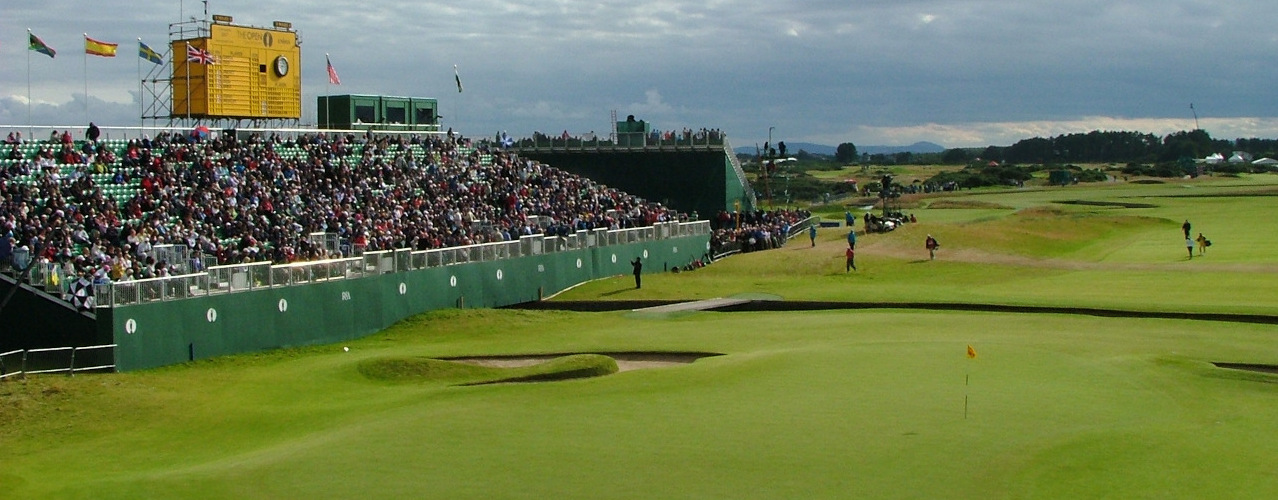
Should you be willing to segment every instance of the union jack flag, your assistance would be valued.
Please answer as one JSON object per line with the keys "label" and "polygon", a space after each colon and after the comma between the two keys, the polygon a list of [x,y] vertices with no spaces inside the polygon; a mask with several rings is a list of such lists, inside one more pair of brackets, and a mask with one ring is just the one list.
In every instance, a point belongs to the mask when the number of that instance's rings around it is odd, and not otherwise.
{"label": "union jack flag", "polygon": [[188,42],[187,47],[187,51],[188,61],[204,65],[215,64],[215,59],[212,54],[205,50],[193,47]]}

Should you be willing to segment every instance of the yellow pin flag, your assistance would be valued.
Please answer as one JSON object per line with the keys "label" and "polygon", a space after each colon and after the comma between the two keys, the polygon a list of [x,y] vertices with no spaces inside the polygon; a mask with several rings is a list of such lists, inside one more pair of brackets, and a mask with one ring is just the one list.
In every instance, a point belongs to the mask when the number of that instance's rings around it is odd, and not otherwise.
{"label": "yellow pin flag", "polygon": [[971,359],[975,359],[977,357],[977,353],[975,349],[970,345],[967,345],[967,349],[966,351],[967,357]]}

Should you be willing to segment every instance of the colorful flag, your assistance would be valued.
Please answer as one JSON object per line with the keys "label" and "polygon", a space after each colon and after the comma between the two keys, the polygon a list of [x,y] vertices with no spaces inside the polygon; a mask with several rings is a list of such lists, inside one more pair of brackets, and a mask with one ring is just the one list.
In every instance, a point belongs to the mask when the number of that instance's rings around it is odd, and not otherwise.
{"label": "colorful flag", "polygon": [[164,60],[162,56],[144,43],[139,38],[139,51],[138,56],[156,64],[163,64]]}
{"label": "colorful flag", "polygon": [[187,47],[187,53],[188,61],[204,65],[210,65],[216,63],[214,56],[209,52],[205,50],[193,47],[188,42]]}
{"label": "colorful flag", "polygon": [[46,55],[51,58],[55,58],[56,51],[45,43],[39,38],[28,30],[29,34],[29,50],[35,51]]}
{"label": "colorful flag", "polygon": [[463,90],[462,84],[460,78],[458,71],[457,65],[454,65],[455,79],[458,91],[460,94]]}
{"label": "colorful flag", "polygon": [[975,359],[977,357],[977,353],[975,349],[970,345],[969,346],[968,344],[966,354],[967,352],[967,357],[971,359]]}
{"label": "colorful flag", "polygon": [[91,38],[86,34],[84,35],[85,41],[85,50],[87,54],[105,57],[115,57],[118,44],[99,41]]}
{"label": "colorful flag", "polygon": [[326,54],[327,74],[328,72],[329,82],[330,84],[339,85],[341,84],[340,79],[338,75],[329,58],[328,54]]}

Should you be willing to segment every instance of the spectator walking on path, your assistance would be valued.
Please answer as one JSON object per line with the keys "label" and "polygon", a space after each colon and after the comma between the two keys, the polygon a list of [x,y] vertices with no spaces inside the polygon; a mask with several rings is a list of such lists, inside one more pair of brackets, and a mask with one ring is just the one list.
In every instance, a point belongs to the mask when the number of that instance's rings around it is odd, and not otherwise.
{"label": "spectator walking on path", "polygon": [[930,260],[935,260],[935,252],[938,247],[939,249],[939,243],[932,235],[928,234],[925,242],[925,246],[929,252]]}
{"label": "spectator walking on path", "polygon": [[811,246],[815,248],[815,239],[817,235],[817,229],[815,224],[810,223],[809,230],[809,235],[811,242]]}
{"label": "spectator walking on path", "polygon": [[1197,244],[1198,248],[1198,252],[1199,256],[1204,255],[1207,247],[1210,246],[1210,241],[1200,232],[1195,240]]}
{"label": "spectator walking on path", "polygon": [[854,263],[855,252],[853,248],[850,247],[845,251],[846,261],[845,273],[851,270],[856,270],[855,261]]}
{"label": "spectator walking on path", "polygon": [[633,273],[635,281],[636,289],[641,288],[641,279],[642,265],[641,258],[637,256],[631,263],[633,267]]}
{"label": "spectator walking on path", "polygon": [[847,237],[847,241],[850,249],[855,249],[856,239],[856,233],[854,229],[850,229]]}

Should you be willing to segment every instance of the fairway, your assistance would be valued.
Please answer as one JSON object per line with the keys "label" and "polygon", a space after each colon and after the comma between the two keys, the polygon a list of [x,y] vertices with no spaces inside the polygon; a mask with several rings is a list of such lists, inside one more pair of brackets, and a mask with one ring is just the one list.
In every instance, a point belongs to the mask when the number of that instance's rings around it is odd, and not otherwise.
{"label": "fairway", "polygon": [[[586,283],[551,301],[690,300],[731,296],[889,304],[881,308],[792,312],[583,312],[508,310],[445,310],[410,318],[386,331],[349,343],[221,358],[129,374],[36,377],[0,383],[0,498],[1273,498],[1277,497],[1278,375],[1218,368],[1214,362],[1278,365],[1278,258],[1270,248],[1278,232],[1266,219],[1273,211],[1278,177],[1251,176],[1144,185],[1120,183],[1066,188],[963,192],[911,201],[920,223],[858,239],[857,273],[843,272],[844,229],[822,229],[815,249],[803,238],[782,249],[733,256],[698,271],[647,276],[640,291],[624,276]],[[571,380],[466,386],[490,373],[445,363],[391,377],[370,376],[369,364],[424,358],[618,352],[717,353],[694,362]],[[1156,312],[1245,314],[1275,319],[1270,323],[891,308],[892,302],[1038,306]],[[1203,257],[1187,258],[1179,223],[1187,218],[1217,243]],[[926,233],[944,245],[933,262],[922,247]]]}

